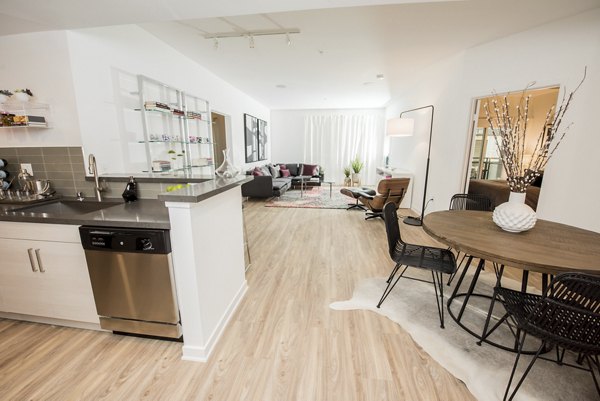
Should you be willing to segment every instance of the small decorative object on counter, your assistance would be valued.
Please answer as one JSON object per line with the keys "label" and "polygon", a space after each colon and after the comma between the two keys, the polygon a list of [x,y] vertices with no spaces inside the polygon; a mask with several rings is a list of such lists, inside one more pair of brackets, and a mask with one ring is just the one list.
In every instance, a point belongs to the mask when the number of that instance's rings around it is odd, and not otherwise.
{"label": "small decorative object on counter", "polygon": [[13,94],[13,93],[8,90],[0,90],[0,104],[2,104],[6,102]]}
{"label": "small decorative object on counter", "polygon": [[536,214],[530,207],[525,204],[526,190],[542,173],[545,167],[566,134],[571,124],[561,128],[561,124],[575,93],[585,80],[586,74],[585,69],[583,78],[577,87],[565,97],[557,111],[553,105],[547,112],[533,149],[529,149],[525,146],[529,119],[530,95],[525,96],[525,91],[535,83],[527,85],[520,100],[513,108],[509,103],[506,95],[500,98],[494,94],[491,104],[487,103],[483,104],[486,117],[496,142],[503,167],[506,173],[508,185],[511,191],[509,201],[496,207],[493,213],[493,221],[503,230],[511,232],[520,232],[529,230],[535,225],[537,218]]}
{"label": "small decorative object on counter", "polygon": [[26,89],[17,89],[14,91],[14,95],[17,100],[23,102],[27,102],[31,99],[29,98],[34,96],[30,89],[24,88]]}
{"label": "small decorative object on counter", "polygon": [[22,191],[28,191],[29,193],[33,193],[35,188],[34,179],[34,177],[25,169],[21,169],[19,175],[18,173],[17,179],[19,186]]}
{"label": "small decorative object on counter", "polygon": [[224,149],[223,151],[224,159],[223,163],[214,171],[216,175],[221,178],[232,178],[238,175],[240,171],[240,169],[234,166],[230,159],[230,149]]}
{"label": "small decorative object on counter", "polygon": [[125,189],[122,195],[123,199],[128,203],[136,201],[138,199],[137,190],[137,183],[132,175],[131,177],[130,175],[129,181],[127,184]]}

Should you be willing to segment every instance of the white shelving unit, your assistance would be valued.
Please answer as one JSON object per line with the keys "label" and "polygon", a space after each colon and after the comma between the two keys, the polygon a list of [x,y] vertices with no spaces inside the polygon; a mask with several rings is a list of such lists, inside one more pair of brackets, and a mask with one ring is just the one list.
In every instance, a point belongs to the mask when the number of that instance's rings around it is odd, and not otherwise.
{"label": "white shelving unit", "polygon": [[8,102],[0,104],[0,129],[43,128],[49,128],[50,126],[49,120],[50,112],[49,104],[33,102]]}
{"label": "white shelving unit", "polygon": [[172,173],[183,172],[193,174],[214,175],[214,154],[212,130],[210,119],[210,106],[208,101],[167,85],[161,82],[145,76],[139,75],[138,80],[139,109],[142,120],[142,137],[136,141],[145,147],[147,166],[146,172],[161,173]]}

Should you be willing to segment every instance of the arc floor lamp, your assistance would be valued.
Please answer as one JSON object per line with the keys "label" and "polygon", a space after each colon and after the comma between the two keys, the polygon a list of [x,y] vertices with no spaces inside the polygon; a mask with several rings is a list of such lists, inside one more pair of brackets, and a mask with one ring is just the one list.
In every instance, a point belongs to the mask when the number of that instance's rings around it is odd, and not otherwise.
{"label": "arc floor lamp", "polygon": [[387,136],[408,136],[413,134],[414,122],[412,119],[402,118],[404,114],[416,111],[431,108],[431,117],[429,135],[428,148],[423,195],[421,213],[419,217],[408,216],[402,221],[406,224],[417,226],[421,226],[424,215],[426,205],[427,195],[428,176],[430,163],[430,158],[432,135],[434,112],[434,106],[432,105],[425,106],[412,109],[401,112],[398,118],[388,121],[387,128]]}

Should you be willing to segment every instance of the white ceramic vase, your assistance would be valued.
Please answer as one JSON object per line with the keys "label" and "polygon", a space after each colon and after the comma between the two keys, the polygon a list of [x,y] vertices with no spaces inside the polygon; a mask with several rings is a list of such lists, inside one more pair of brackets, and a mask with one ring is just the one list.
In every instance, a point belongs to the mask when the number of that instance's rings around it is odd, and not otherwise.
{"label": "white ceramic vase", "polygon": [[232,178],[238,175],[241,170],[235,166],[231,161],[230,150],[225,148],[223,151],[224,158],[223,162],[215,171],[215,173],[218,177],[227,179]]}
{"label": "white ceramic vase", "polygon": [[352,185],[352,181],[350,177],[349,176],[344,178],[344,186],[346,187],[350,187]]}
{"label": "white ceramic vase", "polygon": [[21,102],[27,102],[30,100],[30,96],[26,93],[20,92],[15,92],[14,95],[17,100]]}
{"label": "white ceramic vase", "polygon": [[361,184],[361,178],[359,173],[352,173],[352,184],[356,186],[360,186]]}
{"label": "white ceramic vase", "polygon": [[525,204],[526,193],[510,192],[509,201],[498,206],[494,209],[493,216],[494,223],[504,230],[510,232],[516,233],[526,231],[534,227],[537,220],[536,212],[532,208]]}

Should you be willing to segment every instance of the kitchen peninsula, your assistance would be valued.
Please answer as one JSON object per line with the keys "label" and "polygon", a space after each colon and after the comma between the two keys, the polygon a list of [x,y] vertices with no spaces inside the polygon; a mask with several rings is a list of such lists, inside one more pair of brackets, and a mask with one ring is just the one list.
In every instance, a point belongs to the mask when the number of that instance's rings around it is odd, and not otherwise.
{"label": "kitchen peninsula", "polygon": [[179,190],[160,195],[158,200],[143,200],[130,204],[108,199],[110,206],[90,212],[59,214],[12,211],[9,205],[0,206],[0,249],[5,258],[0,274],[0,317],[4,317],[91,329],[99,329],[98,320],[82,247],[79,241],[78,226],[84,224],[97,226],[160,229],[170,229],[173,266],[183,333],[183,359],[198,361],[206,360],[247,288],[244,272],[242,211],[240,185],[253,178],[239,177],[228,180],[217,179],[187,186]]}

